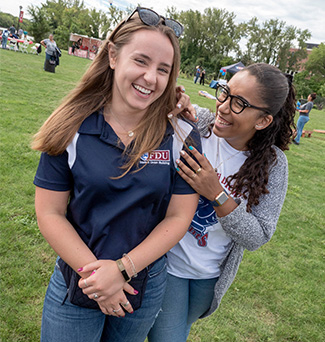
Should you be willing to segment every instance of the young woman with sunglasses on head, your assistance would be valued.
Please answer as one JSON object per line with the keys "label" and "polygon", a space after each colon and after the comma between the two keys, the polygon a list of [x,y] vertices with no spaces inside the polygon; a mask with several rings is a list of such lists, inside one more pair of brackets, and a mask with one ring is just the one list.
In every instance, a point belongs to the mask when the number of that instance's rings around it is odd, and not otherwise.
{"label": "young woman with sunglasses on head", "polygon": [[[193,322],[211,314],[217,309],[223,296],[233,281],[235,277],[245,249],[253,251],[269,241],[274,233],[287,190],[288,165],[283,150],[287,150],[293,133],[295,109],[295,95],[291,81],[275,67],[265,64],[254,64],[235,74],[226,86],[219,85],[216,94],[216,116],[212,131],[208,137],[202,139],[203,155],[194,148],[192,152],[197,161],[191,158],[185,150],[181,153],[190,167],[178,160],[179,173],[200,195],[199,205],[191,225],[183,239],[167,254],[168,266],[167,288],[162,309],[149,335],[149,342],[185,342]],[[197,107],[197,113],[200,119],[207,120],[207,110]]]}
{"label": "young woman with sunglasses on head", "polygon": [[198,195],[177,173],[175,160],[180,157],[180,151],[192,145],[200,149],[200,136],[194,126],[169,114],[176,107],[177,99],[175,88],[180,63],[179,38],[183,28],[178,22],[164,18],[149,9],[137,8],[128,19],[122,22],[112,33],[79,84],[53,113],[35,136],[33,148],[43,152],[34,181],[36,186],[35,207],[40,230],[59,257],[45,297],[42,321],[41,341],[75,342],[90,341],[135,342],[144,340],[161,306],[166,283],[166,266],[164,254],[182,238],[192,220],[198,201]]}

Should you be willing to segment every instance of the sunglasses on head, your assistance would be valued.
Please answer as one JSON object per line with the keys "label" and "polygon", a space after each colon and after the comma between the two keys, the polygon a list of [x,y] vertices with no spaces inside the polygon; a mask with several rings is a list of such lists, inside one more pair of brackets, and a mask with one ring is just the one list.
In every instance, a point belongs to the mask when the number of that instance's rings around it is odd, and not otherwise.
{"label": "sunglasses on head", "polygon": [[140,19],[145,25],[152,26],[157,26],[161,20],[162,19],[163,19],[162,24],[172,29],[178,39],[182,34],[184,30],[184,28],[181,23],[173,19],[166,18],[160,15],[154,11],[150,9],[141,7],[137,7],[125,21],[125,23],[131,19],[133,15],[137,12]]}

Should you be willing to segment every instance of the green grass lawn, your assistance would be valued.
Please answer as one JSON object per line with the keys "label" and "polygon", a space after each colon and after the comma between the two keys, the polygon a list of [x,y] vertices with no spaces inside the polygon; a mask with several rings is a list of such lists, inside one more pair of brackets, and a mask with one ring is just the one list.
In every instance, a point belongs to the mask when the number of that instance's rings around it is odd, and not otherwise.
{"label": "green grass lawn", "polygon": [[[246,252],[235,281],[224,298],[218,311],[207,319],[201,320],[194,325],[189,338],[190,342],[272,342],[318,342],[325,341],[324,301],[325,217],[324,191],[325,175],[325,134],[313,133],[311,138],[302,138],[300,146],[293,145],[286,153],[289,163],[289,185],[286,199],[275,235],[270,242],[255,252]],[[32,136],[61,100],[74,86],[91,61],[67,55],[64,50],[55,74],[43,72],[44,52],[40,56],[0,50],[0,191],[0,335],[0,342],[34,342],[39,340],[42,304],[48,282],[54,265],[55,255],[38,230],[34,210],[34,187],[32,183],[39,159],[39,153],[30,149]],[[213,94],[214,90],[193,83],[193,81],[180,78],[179,83],[185,86],[187,94],[191,96],[192,102],[211,109],[215,108],[215,102],[198,95],[198,90],[205,90]],[[306,129],[325,129],[325,112],[313,110]]]}

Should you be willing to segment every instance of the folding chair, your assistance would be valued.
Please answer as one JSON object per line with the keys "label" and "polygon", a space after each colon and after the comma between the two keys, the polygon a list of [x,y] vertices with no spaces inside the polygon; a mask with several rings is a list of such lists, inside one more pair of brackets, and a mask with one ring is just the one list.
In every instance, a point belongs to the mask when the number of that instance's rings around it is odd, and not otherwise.
{"label": "folding chair", "polygon": [[38,54],[37,50],[40,45],[41,44],[37,43],[32,47],[31,46],[31,50],[33,54],[37,54],[38,56]]}
{"label": "folding chair", "polygon": [[14,39],[12,38],[9,43],[10,50],[16,51],[17,52],[18,50],[17,43],[16,39]]}
{"label": "folding chair", "polygon": [[25,42],[20,45],[20,46],[22,53],[27,53],[28,55],[28,53],[27,49],[29,44],[28,41],[23,41]]}

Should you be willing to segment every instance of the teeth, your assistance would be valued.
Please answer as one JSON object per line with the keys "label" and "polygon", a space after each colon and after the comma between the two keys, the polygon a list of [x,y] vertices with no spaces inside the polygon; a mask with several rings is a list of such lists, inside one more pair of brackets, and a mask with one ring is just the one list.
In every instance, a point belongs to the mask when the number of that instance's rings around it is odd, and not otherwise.
{"label": "teeth", "polygon": [[136,89],[141,92],[148,95],[151,94],[152,91],[144,88],[137,85],[133,85],[135,89]]}
{"label": "teeth", "polygon": [[231,124],[227,122],[220,118],[219,114],[216,119],[216,121],[220,124],[227,126],[230,126]]}

